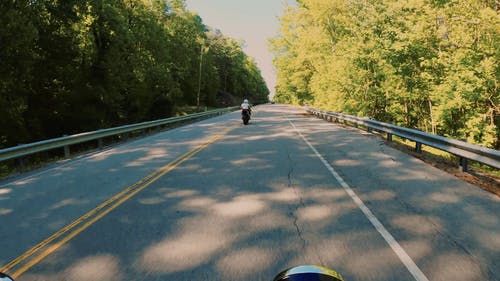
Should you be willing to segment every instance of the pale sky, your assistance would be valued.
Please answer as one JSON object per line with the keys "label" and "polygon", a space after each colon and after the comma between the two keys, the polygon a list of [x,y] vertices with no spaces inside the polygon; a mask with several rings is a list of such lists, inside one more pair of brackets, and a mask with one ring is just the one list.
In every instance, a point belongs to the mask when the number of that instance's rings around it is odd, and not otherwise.
{"label": "pale sky", "polygon": [[279,27],[278,17],[283,13],[283,8],[286,3],[290,4],[296,2],[292,0],[186,0],[188,10],[198,13],[203,20],[204,24],[215,29],[219,29],[225,35],[233,38],[237,40],[244,40],[246,44],[244,48],[245,53],[255,59],[259,67],[271,93],[271,98],[274,94],[274,89],[276,82],[276,76],[272,62],[273,56],[269,50],[267,42],[269,38],[273,37],[277,34]]}

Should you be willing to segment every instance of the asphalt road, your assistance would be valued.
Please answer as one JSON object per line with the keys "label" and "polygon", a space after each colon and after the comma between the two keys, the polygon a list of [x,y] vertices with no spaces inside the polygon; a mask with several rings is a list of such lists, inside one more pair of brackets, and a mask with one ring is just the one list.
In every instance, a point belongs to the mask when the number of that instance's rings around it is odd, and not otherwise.
{"label": "asphalt road", "polygon": [[299,264],[318,264],[336,269],[348,280],[500,280],[500,202],[499,198],[432,167],[412,157],[384,145],[379,137],[353,128],[347,128],[305,115],[301,108],[278,105],[257,106],[250,125],[242,126],[237,112],[182,127],[59,164],[9,182],[0,183],[0,264],[21,281],[36,280],[269,280],[282,269]]}

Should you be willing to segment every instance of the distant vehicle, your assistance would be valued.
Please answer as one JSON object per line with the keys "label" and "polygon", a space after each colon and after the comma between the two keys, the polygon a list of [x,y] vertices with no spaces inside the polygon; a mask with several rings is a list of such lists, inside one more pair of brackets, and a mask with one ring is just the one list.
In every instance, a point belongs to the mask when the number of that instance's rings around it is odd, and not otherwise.
{"label": "distant vehicle", "polygon": [[271,104],[275,104],[275,101],[271,101]]}
{"label": "distant vehicle", "polygon": [[244,125],[248,125],[250,118],[250,116],[251,114],[249,109],[242,109],[242,117],[243,123]]}
{"label": "distant vehicle", "polygon": [[241,105],[242,112],[242,116],[243,124],[247,126],[250,119],[251,112],[251,108],[249,103],[247,99],[244,99],[243,103]]}

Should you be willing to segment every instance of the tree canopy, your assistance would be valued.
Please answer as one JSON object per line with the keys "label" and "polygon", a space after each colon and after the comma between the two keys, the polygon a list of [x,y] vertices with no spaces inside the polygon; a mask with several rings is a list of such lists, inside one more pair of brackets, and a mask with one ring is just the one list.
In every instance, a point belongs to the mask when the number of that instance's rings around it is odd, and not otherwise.
{"label": "tree canopy", "polygon": [[282,102],[297,104],[305,102],[319,108],[374,118],[383,121],[447,136],[498,149],[500,148],[500,5],[498,1],[478,0],[297,0],[296,6],[289,6],[281,18],[281,28],[279,34],[269,42],[275,55],[274,63],[278,74],[275,100]]}
{"label": "tree canopy", "polygon": [[255,103],[268,101],[269,91],[255,62],[243,52],[242,43],[225,36],[218,31],[206,26],[198,15],[187,10],[184,0],[20,0],[1,0],[0,5],[0,130],[0,148],[74,133],[172,116],[177,105],[208,106],[230,105],[223,96],[246,97]]}

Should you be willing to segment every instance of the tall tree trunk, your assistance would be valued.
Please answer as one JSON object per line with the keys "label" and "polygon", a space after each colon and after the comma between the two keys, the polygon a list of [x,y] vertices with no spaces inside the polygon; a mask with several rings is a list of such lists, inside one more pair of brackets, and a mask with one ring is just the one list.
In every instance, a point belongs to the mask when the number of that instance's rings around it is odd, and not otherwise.
{"label": "tall tree trunk", "polygon": [[428,99],[429,110],[431,121],[432,133],[435,134],[436,134],[436,126],[433,113],[432,103],[430,99]]}

